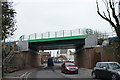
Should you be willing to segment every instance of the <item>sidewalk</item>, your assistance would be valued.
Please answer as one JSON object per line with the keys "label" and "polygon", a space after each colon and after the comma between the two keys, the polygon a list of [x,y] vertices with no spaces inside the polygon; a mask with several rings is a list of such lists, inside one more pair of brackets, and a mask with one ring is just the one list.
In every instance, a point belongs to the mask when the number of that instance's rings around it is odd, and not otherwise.
{"label": "sidewalk", "polygon": [[92,71],[92,69],[83,68],[79,68],[79,70],[82,70],[87,71],[85,70],[89,71]]}
{"label": "sidewalk", "polygon": [[44,65],[42,66],[41,66],[37,68],[33,68],[25,69],[11,73],[5,73],[4,79],[5,78],[21,78],[25,77],[28,73],[32,72],[38,69],[41,69],[45,67],[45,65]]}

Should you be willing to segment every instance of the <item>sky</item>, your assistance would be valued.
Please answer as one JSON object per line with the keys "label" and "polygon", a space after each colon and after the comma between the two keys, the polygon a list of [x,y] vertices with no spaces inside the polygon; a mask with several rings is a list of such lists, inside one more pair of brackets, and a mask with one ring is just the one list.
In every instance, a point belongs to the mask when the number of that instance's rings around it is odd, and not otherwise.
{"label": "sky", "polygon": [[[14,2],[13,6],[14,6],[16,12],[17,12],[16,16],[17,24],[17,30],[15,31],[15,35],[11,38],[8,39],[8,41],[15,40],[19,40],[19,37],[22,35],[27,35],[35,33],[42,33],[52,31],[69,30],[71,30],[81,28],[88,28],[99,31],[104,32],[108,32],[108,33],[113,31],[113,28],[111,28],[110,24],[101,18],[97,13],[96,4],[96,0],[10,0]],[[99,3],[102,4],[98,6],[100,6],[100,10],[103,11],[105,10],[104,6],[101,1],[103,0],[99,0]],[[57,49],[56,51],[52,51],[52,56],[56,56]]]}
{"label": "sky", "polygon": [[[16,12],[17,12],[16,16],[17,24],[17,29],[13,38],[11,39],[18,40],[21,35],[28,35],[34,33],[40,33],[52,31],[69,30],[71,30],[81,28],[91,28],[91,29],[100,31],[105,32],[112,32],[113,29],[111,28],[110,24],[101,18],[97,13],[96,4],[96,0],[12,0],[14,3],[14,7]],[[105,6],[100,6],[102,11],[103,9],[104,11],[103,7]]]}

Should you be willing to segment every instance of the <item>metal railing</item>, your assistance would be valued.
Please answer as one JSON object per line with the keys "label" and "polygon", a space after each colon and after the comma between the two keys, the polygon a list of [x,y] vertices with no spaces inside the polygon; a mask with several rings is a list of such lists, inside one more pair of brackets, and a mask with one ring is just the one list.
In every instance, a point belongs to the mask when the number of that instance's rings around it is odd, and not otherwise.
{"label": "metal railing", "polygon": [[93,34],[93,30],[92,29],[84,28],[85,29],[81,29],[67,30],[63,30],[55,32],[50,32],[40,33],[36,33],[28,35],[23,35],[19,38],[21,42],[22,41],[27,40],[40,39],[49,38],[62,37],[72,36],[85,35],[89,35]]}

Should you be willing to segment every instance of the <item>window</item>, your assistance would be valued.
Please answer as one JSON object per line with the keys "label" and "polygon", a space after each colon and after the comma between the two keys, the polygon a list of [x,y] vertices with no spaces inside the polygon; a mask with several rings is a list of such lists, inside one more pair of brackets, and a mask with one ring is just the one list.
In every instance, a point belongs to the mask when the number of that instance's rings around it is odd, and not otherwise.
{"label": "window", "polygon": [[105,68],[103,67],[109,68],[108,64],[106,63],[101,63],[100,68]]}
{"label": "window", "polygon": [[100,63],[97,63],[96,66],[98,68],[100,68]]}
{"label": "window", "polygon": [[66,66],[75,66],[75,64],[73,63],[65,63]]}
{"label": "window", "polygon": [[120,65],[116,63],[110,63],[110,67],[113,69],[120,69]]}

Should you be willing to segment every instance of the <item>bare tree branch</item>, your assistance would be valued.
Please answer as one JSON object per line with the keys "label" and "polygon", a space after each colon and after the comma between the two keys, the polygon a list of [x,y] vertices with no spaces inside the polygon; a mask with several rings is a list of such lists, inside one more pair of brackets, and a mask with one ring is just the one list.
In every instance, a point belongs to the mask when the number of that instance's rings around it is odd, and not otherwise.
{"label": "bare tree branch", "polygon": [[107,21],[114,27],[116,27],[114,23],[113,23],[111,19],[107,18],[104,12],[103,11],[104,15],[104,16],[100,13],[98,3],[98,1],[96,0],[97,8],[97,12],[101,17]]}
{"label": "bare tree branch", "polygon": [[111,4],[114,4],[114,2],[110,0],[109,1],[110,7],[112,11],[112,15],[116,22],[116,25],[119,26],[119,21],[117,16],[116,15],[115,10],[115,6]]}
{"label": "bare tree branch", "polygon": [[103,10],[104,17],[107,18],[107,17],[104,11]]}
{"label": "bare tree branch", "polygon": [[115,1],[113,0],[109,0],[109,2],[111,2],[113,9],[115,6]]}
{"label": "bare tree branch", "polygon": [[106,4],[106,7],[108,14],[110,21],[111,19],[109,7],[108,1],[106,0],[105,0]]}
{"label": "bare tree branch", "polygon": [[[106,15],[104,11],[103,10],[103,15],[101,14],[99,10],[98,1],[96,0],[97,7],[97,11],[98,15],[110,23],[111,26],[114,27],[115,30],[118,38],[117,44],[118,42],[118,48],[116,49],[119,56],[120,54],[120,26],[119,19],[116,14],[115,12],[116,12],[115,8],[116,9],[115,7],[118,2],[119,2],[119,7],[120,5],[120,1],[117,1],[117,2],[114,0],[103,0],[108,14],[108,18]],[[113,18],[115,21],[112,21]],[[111,13],[111,11],[112,11],[112,12]],[[119,12],[119,14],[120,14],[120,13]]]}

